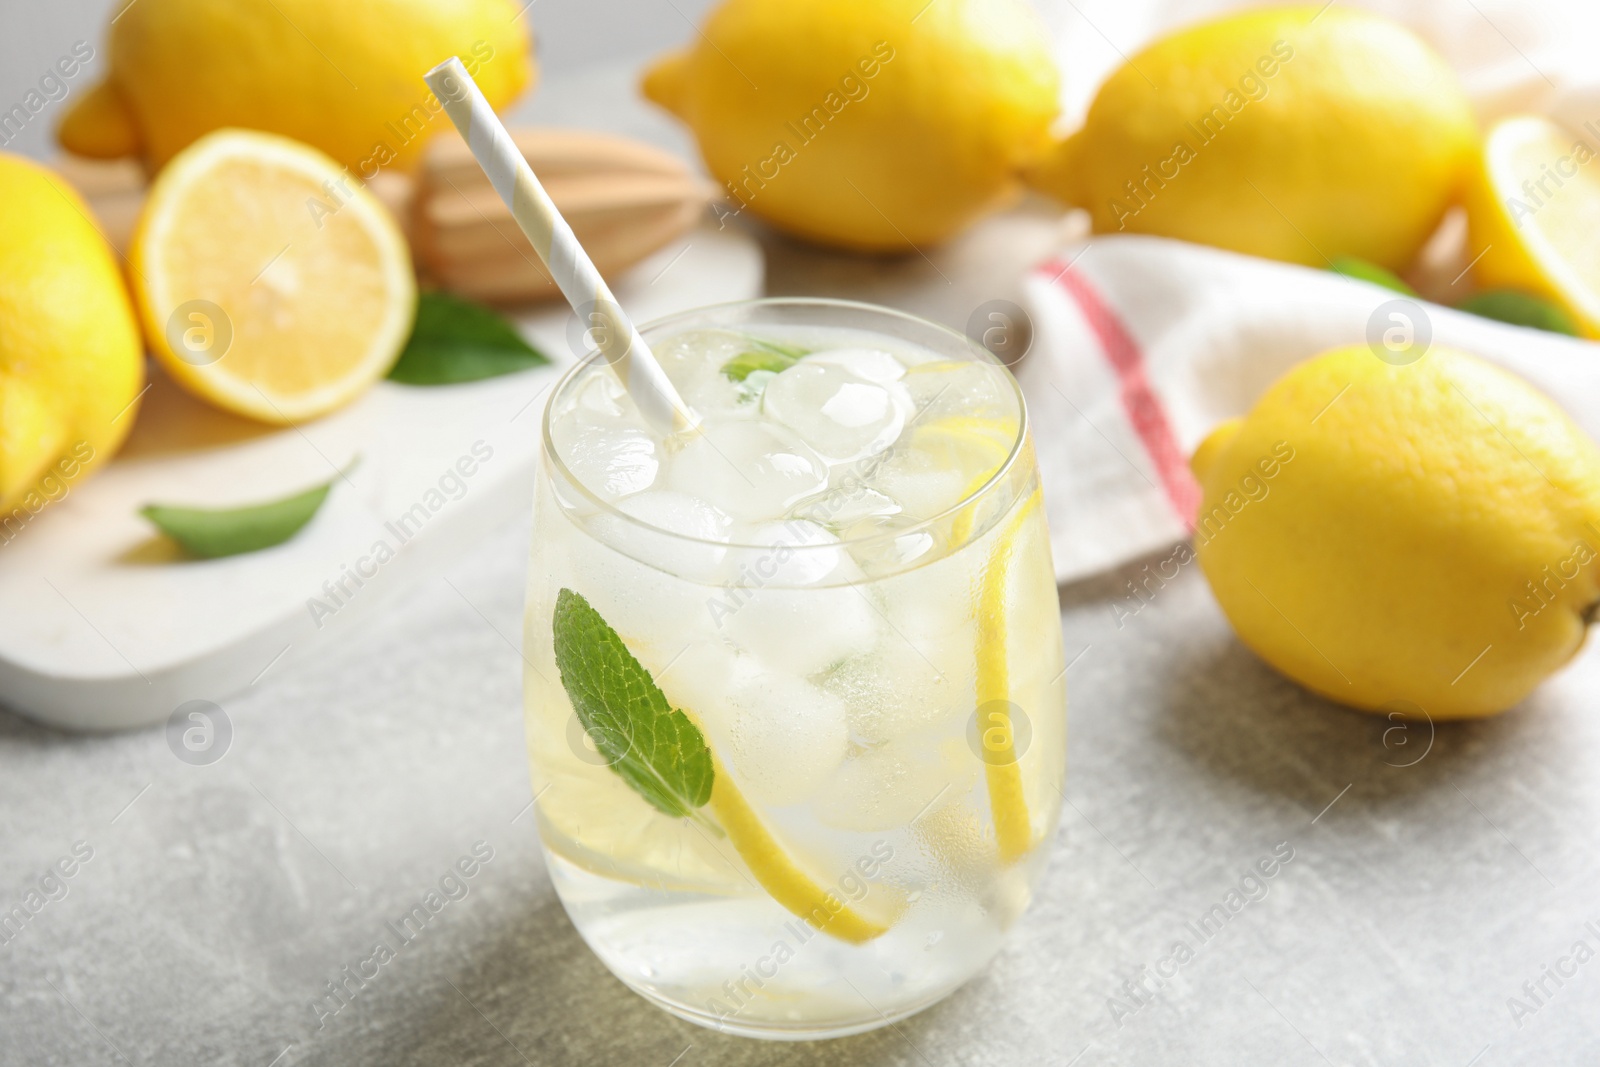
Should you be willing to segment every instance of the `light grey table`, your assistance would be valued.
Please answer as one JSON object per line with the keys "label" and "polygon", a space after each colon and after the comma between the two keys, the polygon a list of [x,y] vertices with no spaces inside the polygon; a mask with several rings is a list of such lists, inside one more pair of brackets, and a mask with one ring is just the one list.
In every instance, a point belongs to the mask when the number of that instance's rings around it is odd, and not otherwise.
{"label": "light grey table", "polygon": [[[1039,898],[993,966],[946,1002],[889,1030],[817,1045],[772,1045],[721,1036],[674,1020],[625,990],[588,952],[556,902],[534,840],[519,704],[519,634],[527,524],[494,530],[442,580],[413,589],[370,626],[276,667],[247,692],[222,701],[235,732],[225,757],[208,767],[179,762],[158,730],[95,738],[58,735],[0,711],[0,913],[22,902],[62,860],[73,876],[48,883],[45,906],[0,948],[0,1067],[15,1065],[633,1065],[1228,1065],[1594,1065],[1600,1056],[1600,900],[1595,826],[1600,823],[1600,655],[1592,650],[1516,712],[1486,723],[1404,731],[1306,695],[1240,647],[1192,567],[1130,619],[1112,610],[1140,565],[1062,590],[1071,701],[1068,803]],[[1018,274],[1059,236],[1048,213],[1029,207],[988,223],[946,249],[897,261],[846,260],[765,234],[772,293],[836,293],[890,303],[960,326],[985,299],[1018,299]],[[612,126],[682,148],[682,134],[634,103],[621,71],[591,70],[551,79],[525,117]],[[386,928],[475,846],[494,857],[337,1015],[315,1008],[327,987],[369,957]],[[1244,880],[1273,851],[1293,857],[1268,881]],[[1238,912],[1198,926],[1234,890]]]}

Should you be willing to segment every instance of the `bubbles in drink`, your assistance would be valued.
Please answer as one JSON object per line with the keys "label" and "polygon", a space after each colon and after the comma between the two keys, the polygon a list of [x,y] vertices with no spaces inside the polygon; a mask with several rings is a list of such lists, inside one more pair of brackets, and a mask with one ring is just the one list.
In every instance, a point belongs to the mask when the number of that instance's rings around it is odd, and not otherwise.
{"label": "bubbles in drink", "polygon": [[971,790],[981,771],[981,764],[949,745],[942,745],[932,736],[866,750],[839,765],[817,792],[814,807],[818,818],[831,827],[860,832],[881,832],[935,817],[945,807],[957,803]]}

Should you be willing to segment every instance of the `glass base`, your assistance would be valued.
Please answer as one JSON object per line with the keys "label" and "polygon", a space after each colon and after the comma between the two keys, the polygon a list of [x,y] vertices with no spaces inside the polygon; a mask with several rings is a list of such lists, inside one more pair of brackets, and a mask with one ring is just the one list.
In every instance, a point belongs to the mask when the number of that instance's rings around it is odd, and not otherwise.
{"label": "glass base", "polygon": [[800,1023],[786,1025],[773,1022],[741,1023],[707,1013],[657,995],[623,980],[630,989],[654,1005],[683,1020],[720,1033],[747,1038],[774,1041],[805,1041],[824,1040],[852,1036],[895,1024],[930,1007],[948,997],[963,983],[959,983],[920,1002],[902,1007],[893,1013],[864,1016],[858,1021],[833,1021],[809,1025]]}
{"label": "glass base", "polygon": [[[984,968],[1000,948],[1004,936],[994,899],[987,908],[957,894],[925,894],[884,937],[853,945],[814,930],[765,895],[716,895],[655,889],[601,878],[545,849],[552,879],[573,925],[606,968],[633,991],[677,1017],[718,1032],[773,1040],[816,1040],[860,1033],[895,1023],[942,1000]],[[1017,869],[1018,886],[1025,886],[1026,872]]]}

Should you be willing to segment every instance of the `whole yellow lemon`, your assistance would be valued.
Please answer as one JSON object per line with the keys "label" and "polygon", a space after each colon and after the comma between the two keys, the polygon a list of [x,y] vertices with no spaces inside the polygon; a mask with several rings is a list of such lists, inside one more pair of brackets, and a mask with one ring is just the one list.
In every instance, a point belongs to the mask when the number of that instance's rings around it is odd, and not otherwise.
{"label": "whole yellow lemon", "polygon": [[1434,719],[1482,716],[1508,709],[1577,653],[1600,606],[1600,449],[1556,404],[1521,379],[1472,356],[1437,347],[1401,366],[1379,358],[1367,345],[1335,350],[1298,365],[1270,387],[1247,416],[1218,427],[1192,459],[1205,494],[1195,534],[1198,559],[1216,597],[1243,642],[1288,676],[1328,698],[1369,711],[1414,704]]}
{"label": "whole yellow lemon", "polygon": [[144,385],[143,352],[137,323],[114,254],[91,221],[88,207],[73,189],[48,169],[14,155],[0,153],[0,304],[0,542],[11,540],[44,505],[67,494],[76,480],[114,455],[136,418],[135,403]]}
{"label": "whole yellow lemon", "polygon": [[1337,6],[1272,8],[1227,16],[1173,34],[1132,57],[1101,86],[1081,129],[1055,147],[1031,174],[1037,187],[1090,212],[1095,231],[1157,234],[1320,268],[1339,255],[1357,256],[1398,271],[1410,263],[1462,186],[1477,146],[1475,119],[1454,75],[1439,56],[1406,29],[1379,16]]}
{"label": "whole yellow lemon", "polygon": [[789,0],[728,0],[711,14],[691,48],[667,56],[644,76],[644,93],[682,118],[696,134],[708,169],[726,186],[732,212],[748,211],[799,237],[851,250],[897,252],[942,241],[1000,203],[1015,189],[1017,170],[1048,144],[1048,127],[1057,109],[1058,79],[1041,26],[1021,0]]}
{"label": "whole yellow lemon", "polygon": [[99,159],[141,154],[153,170],[204,134],[223,127],[246,127],[288,136],[314,146],[367,179],[384,167],[409,168],[428,136],[448,124],[420,76],[450,55],[459,55],[496,109],[508,104],[532,81],[530,33],[511,0],[139,0],[124,7],[109,31],[110,72],[108,79],[81,98],[64,120],[58,135],[67,150]]}

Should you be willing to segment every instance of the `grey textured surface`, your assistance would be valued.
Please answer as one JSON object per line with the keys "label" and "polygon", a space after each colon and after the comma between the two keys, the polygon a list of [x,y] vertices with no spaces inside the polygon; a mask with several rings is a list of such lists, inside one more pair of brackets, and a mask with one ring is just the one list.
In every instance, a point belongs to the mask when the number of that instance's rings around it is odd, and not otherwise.
{"label": "grey textured surface", "polygon": [[[1572,975],[1525,994],[1581,940],[1600,951],[1596,825],[1600,823],[1600,655],[1593,649],[1517,711],[1486,723],[1405,731],[1313,698],[1267,669],[1237,643],[1192,567],[1119,625],[1114,611],[1140,564],[1062,592],[1071,699],[1068,803],[1039,899],[994,965],[950,1000],[888,1031],[814,1045],[767,1045],[701,1031],[655,1010],[608,975],[578,938],[555,900],[534,840],[519,705],[519,640],[526,525],[493,532],[445,578],[394,600],[378,622],[272,667],[250,691],[221,701],[235,729],[227,755],[208,767],[179,762],[159,731],[96,738],[58,735],[0,712],[0,911],[10,910],[80,840],[94,853],[0,952],[0,1064],[435,1065],[1035,1065],[1590,1064],[1600,1061],[1600,962],[1567,963]],[[993,221],[929,259],[845,260],[765,234],[773,293],[823,293],[881,300],[960,326],[985,299],[1017,299],[1017,274],[1057,236],[1049,216],[1026,210]],[[314,1004],[343,968],[367,958],[384,928],[481,840],[494,858],[344,1010],[320,1023]],[[681,145],[681,134],[631,102],[623,72],[589,72],[551,81],[528,111],[534,118],[606,125]],[[1190,927],[1282,843],[1294,858],[1208,941]],[[1181,940],[1195,951],[1170,979],[1128,991]],[[1514,1019],[1508,997],[1532,1010]]]}
{"label": "grey textured surface", "polygon": [[[526,527],[497,531],[445,578],[396,601],[380,623],[274,668],[252,691],[222,702],[236,730],[227,756],[209,767],[180,763],[157,731],[87,739],[55,734],[0,713],[0,900],[8,908],[79,840],[95,854],[0,953],[0,1064],[647,1064],[1066,1065],[1137,1064],[1591,1064],[1599,1057],[1600,964],[1585,964],[1517,1028],[1506,1004],[1581,938],[1600,946],[1593,826],[1600,808],[1600,724],[1593,715],[1600,659],[1592,652],[1517,712],[1487,723],[1440,729],[1422,760],[1425,731],[1384,739],[1385,722],[1324,704],[1272,673],[1237,644],[1192,568],[1119,629],[1110,609],[1126,576],[1111,575],[1064,591],[1065,648],[1071,659],[1069,802],[1040,897],[994,965],[953,998],[892,1030],[809,1046],[769,1045],[715,1035],[669,1018],[610,978],[577,937],[553,895],[534,840],[519,710],[518,634]],[[344,966],[366,958],[383,930],[479,840],[494,847],[494,859],[351,1003],[319,1028],[314,1002]],[[1188,927],[1283,841],[1295,857],[1207,943]],[[1178,940],[1196,952],[1142,1007],[1121,988]],[[1108,1000],[1130,1012],[1116,1024]]]}

